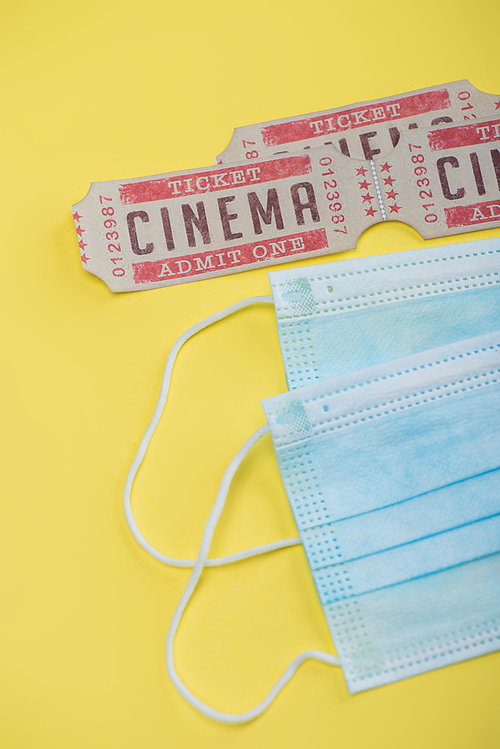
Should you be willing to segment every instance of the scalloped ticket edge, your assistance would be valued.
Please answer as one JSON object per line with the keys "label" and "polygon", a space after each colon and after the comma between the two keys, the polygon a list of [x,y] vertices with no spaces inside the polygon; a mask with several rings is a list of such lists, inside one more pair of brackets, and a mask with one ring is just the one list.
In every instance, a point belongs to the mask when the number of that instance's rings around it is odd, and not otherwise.
{"label": "scalloped ticket edge", "polygon": [[327,145],[332,145],[346,155],[354,158],[371,159],[388,155],[397,144],[402,130],[421,128],[428,129],[442,124],[488,118],[500,110],[500,96],[482,92],[465,79],[432,87],[328,110],[235,128],[231,141],[226,148],[215,160],[217,164],[234,162]]}
{"label": "scalloped ticket edge", "polygon": [[83,268],[103,280],[112,292],[134,291],[178,284],[353,249],[359,237],[371,224],[394,219],[409,224],[426,240],[486,228],[500,228],[500,116],[427,130],[413,129],[403,132],[396,147],[384,158],[361,160],[345,156],[332,145],[240,163],[132,179],[93,183],[84,199],[72,207]]}

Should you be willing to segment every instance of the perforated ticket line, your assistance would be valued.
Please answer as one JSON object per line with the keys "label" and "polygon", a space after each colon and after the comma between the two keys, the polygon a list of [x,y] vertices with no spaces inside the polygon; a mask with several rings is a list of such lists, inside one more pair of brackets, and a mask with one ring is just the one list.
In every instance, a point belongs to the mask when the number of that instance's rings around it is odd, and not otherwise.
{"label": "perforated ticket line", "polygon": [[353,249],[361,233],[374,223],[393,219],[408,223],[427,239],[500,226],[500,117],[425,131],[413,129],[403,134],[397,146],[386,159],[363,160],[349,159],[331,146],[266,159],[138,179],[93,184],[87,196],[73,207],[83,267],[103,280],[112,291],[131,291],[188,282],[293,260]]}
{"label": "perforated ticket line", "polygon": [[362,159],[385,158],[397,144],[402,131],[419,128],[425,129],[453,122],[472,121],[493,116],[500,110],[500,97],[480,91],[466,80],[442,85],[320,112],[237,128],[228,146],[216,159],[216,163],[226,163],[263,157],[280,153],[327,145],[331,145],[345,155]]}
{"label": "perforated ticket line", "polygon": [[373,160],[370,160],[370,166],[373,176],[374,180],[374,184],[381,213],[383,222],[387,220],[387,215],[385,209],[384,203],[382,197],[382,193],[379,182],[376,169]]}

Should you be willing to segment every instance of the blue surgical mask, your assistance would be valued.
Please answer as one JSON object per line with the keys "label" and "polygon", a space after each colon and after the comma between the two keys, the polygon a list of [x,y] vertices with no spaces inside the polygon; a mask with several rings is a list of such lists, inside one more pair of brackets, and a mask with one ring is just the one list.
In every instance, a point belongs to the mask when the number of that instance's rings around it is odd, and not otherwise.
{"label": "blue surgical mask", "polygon": [[[174,667],[173,646],[176,629],[204,566],[229,563],[278,548],[303,543],[350,690],[355,692],[498,648],[498,582],[500,565],[497,545],[500,486],[498,474],[495,411],[496,386],[451,394],[450,377],[457,381],[460,358],[430,367],[425,350],[500,329],[500,240],[486,240],[270,273],[273,296],[244,300],[194,326],[179,338],[168,357],[158,404],[128,475],[124,495],[126,518],[137,542],[160,562],[177,566],[196,567],[173,618],[167,641],[167,669],[177,689],[195,707],[209,717],[231,723],[249,720],[262,712],[307,657],[339,665],[336,656],[311,650],[298,655],[261,704],[241,715],[224,714],[200,702],[182,682]],[[174,360],[183,343],[200,330],[244,306],[274,300],[283,361],[291,392],[265,402],[282,475],[301,536],[216,559],[207,559],[211,536],[236,466],[258,438],[269,430],[265,426],[249,439],[226,472],[196,561],[174,559],[159,552],[143,537],[133,517],[130,502],[132,484],[165,405]],[[379,364],[361,388],[353,371]],[[398,375],[386,363],[409,355],[410,359]],[[466,378],[487,375],[476,371],[479,353]],[[377,394],[391,406],[372,405]],[[320,382],[342,374],[336,385]],[[316,383],[312,401],[307,383]],[[366,395],[368,402],[359,406],[359,395]]]}
{"label": "blue surgical mask", "polygon": [[263,405],[271,431],[280,471],[349,690],[354,693],[499,649],[500,641],[500,331],[353,372],[264,400]]}
{"label": "blue surgical mask", "polygon": [[495,330],[500,328],[500,239],[489,239],[304,267],[269,273],[275,307],[281,351],[289,390],[344,373]]}

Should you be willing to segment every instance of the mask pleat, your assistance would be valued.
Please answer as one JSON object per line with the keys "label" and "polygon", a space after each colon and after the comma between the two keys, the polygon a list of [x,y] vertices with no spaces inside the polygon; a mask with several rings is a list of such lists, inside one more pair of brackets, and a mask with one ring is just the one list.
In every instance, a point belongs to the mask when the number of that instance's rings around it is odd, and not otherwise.
{"label": "mask pleat", "polygon": [[302,537],[311,568],[315,570],[337,563],[350,561],[397,546],[438,534],[500,513],[500,468],[462,481],[460,486],[452,484],[384,508],[304,531]]}

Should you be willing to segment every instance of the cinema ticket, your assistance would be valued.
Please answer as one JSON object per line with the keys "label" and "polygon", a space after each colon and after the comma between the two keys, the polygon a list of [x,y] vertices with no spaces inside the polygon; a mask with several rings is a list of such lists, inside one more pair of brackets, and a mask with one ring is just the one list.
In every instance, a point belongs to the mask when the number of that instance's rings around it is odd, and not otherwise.
{"label": "cinema ticket", "polygon": [[442,124],[488,118],[500,110],[500,97],[480,91],[465,80],[320,112],[236,128],[228,146],[216,159],[216,163],[229,163],[331,144],[346,155],[354,158],[367,159],[386,156],[397,144],[402,130],[419,128],[426,129]]}
{"label": "cinema ticket", "polygon": [[112,291],[131,291],[171,285],[243,271],[264,266],[353,249],[361,233],[372,224],[387,220],[400,220],[412,226],[426,239],[479,229],[500,227],[500,117],[438,127],[430,130],[413,129],[402,132],[398,145],[388,155],[371,160],[355,160],[328,146],[234,164],[121,181],[93,183],[86,197],[72,208],[84,268],[102,279]]}
{"label": "cinema ticket", "polygon": [[500,227],[500,117],[486,120],[478,120],[428,131],[416,130],[404,132],[396,149],[386,158],[374,162],[385,218],[401,220],[416,229],[424,239],[429,239],[484,228]]}

